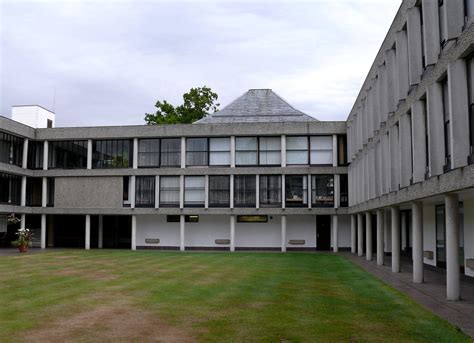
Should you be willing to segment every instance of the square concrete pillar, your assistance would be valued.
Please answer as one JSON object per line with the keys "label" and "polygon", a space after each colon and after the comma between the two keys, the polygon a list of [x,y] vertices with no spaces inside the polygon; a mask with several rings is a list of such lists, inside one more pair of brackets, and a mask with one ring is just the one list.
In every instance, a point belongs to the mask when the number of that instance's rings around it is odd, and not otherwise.
{"label": "square concrete pillar", "polygon": [[381,196],[382,192],[382,176],[381,145],[381,144],[379,139],[376,143],[375,141],[374,150],[375,176],[374,180],[375,186],[375,197],[377,197]]}
{"label": "square concrete pillar", "polygon": [[369,191],[369,199],[371,199],[375,198],[375,154],[374,147],[373,145],[368,148],[368,171]]}
{"label": "square concrete pillar", "polygon": [[[234,175],[230,175],[230,192],[229,190],[230,196],[230,209],[233,209],[234,207]],[[284,185],[284,182],[283,183]]]}
{"label": "square concrete pillar", "polygon": [[372,258],[372,217],[370,212],[366,212],[365,214],[366,222],[366,260],[371,262]]}
{"label": "square concrete pillar", "polygon": [[25,205],[26,207],[26,192],[27,182],[27,178],[26,176],[22,176],[21,179],[21,190],[20,205],[24,207]]}
{"label": "square concrete pillar", "polygon": [[396,191],[399,189],[400,179],[400,157],[399,134],[399,127],[397,123],[390,128],[389,136],[390,154],[391,158],[390,165],[390,175],[391,179],[390,186],[390,191]]}
{"label": "square concrete pillar", "polygon": [[409,87],[409,74],[408,45],[407,34],[406,30],[401,30],[396,33],[396,55],[398,75],[398,100],[403,100],[407,98]]}
{"label": "square concrete pillar", "polygon": [[[235,136],[231,136],[230,139],[230,166],[231,168],[235,168]],[[282,145],[282,151],[283,149],[283,143]],[[286,162],[286,157],[285,160]],[[283,159],[282,160],[283,162]]]}
{"label": "square concrete pillar", "polygon": [[281,250],[282,252],[286,252],[287,233],[286,234],[287,223],[287,219],[286,215],[282,215],[281,218]]}
{"label": "square concrete pillar", "polygon": [[157,175],[155,177],[155,208],[159,208],[160,198],[160,177],[161,176]]}
{"label": "square concrete pillar", "polygon": [[133,141],[133,152],[132,161],[133,161],[132,165],[133,169],[137,169],[138,167],[138,138],[134,138]]}
{"label": "square concrete pillar", "polygon": [[373,89],[371,86],[366,92],[366,106],[368,125],[367,130],[368,128],[367,135],[368,139],[373,137],[373,134],[375,126],[374,127],[375,122],[375,118],[373,108]]}
{"label": "square concrete pillar", "polygon": [[357,216],[358,221],[357,222],[357,240],[358,252],[358,256],[363,256],[364,233],[363,220],[363,213],[358,213]]}
{"label": "square concrete pillar", "polygon": [[423,32],[423,38],[425,54],[425,64],[428,66],[436,63],[440,52],[440,44],[439,21],[439,15],[438,2],[431,0],[421,0],[422,8],[422,12],[424,29]]}
{"label": "square concrete pillar", "polygon": [[352,214],[351,217],[351,253],[356,253],[356,239],[357,221],[357,215]]}
{"label": "square concrete pillar", "polygon": [[382,209],[378,209],[376,215],[377,213],[377,238],[376,236],[377,241],[376,248],[377,248],[376,255],[377,265],[381,266],[382,264],[383,266],[384,252],[384,210]]}
{"label": "square concrete pillar", "polygon": [[413,283],[422,283],[424,278],[423,273],[423,207],[421,202],[416,202],[412,204],[412,226],[413,224],[412,233],[413,238],[412,241],[412,247],[413,269]]}
{"label": "square concrete pillar", "polygon": [[413,168],[413,182],[415,183],[420,182],[425,180],[425,174],[427,170],[426,162],[427,158],[427,151],[426,142],[427,130],[426,123],[427,119],[426,114],[426,104],[425,100],[418,100],[413,103],[411,107],[411,112],[412,133],[412,140],[413,154],[412,158]]}
{"label": "square concrete pillar", "polygon": [[47,215],[43,214],[41,216],[41,249],[45,249],[46,247],[46,228],[47,230],[46,223],[46,216]]}
{"label": "square concrete pillar", "polygon": [[86,215],[85,220],[85,250],[90,250],[90,237],[91,221],[91,217],[90,215]]}
{"label": "square concrete pillar", "polygon": [[136,250],[136,240],[137,228],[136,215],[132,215],[131,226],[131,250]]}
{"label": "square concrete pillar", "polygon": [[362,125],[362,145],[367,144],[368,140],[368,116],[366,103],[366,99],[362,99],[361,102]]}
{"label": "square concrete pillar", "polygon": [[397,110],[398,96],[398,78],[397,65],[396,54],[395,49],[386,50],[385,55],[385,60],[387,72],[386,77],[387,75],[387,90],[388,110],[388,114],[393,113]]}
{"label": "square concrete pillar", "polygon": [[366,201],[370,199],[370,186],[371,182],[370,178],[370,174],[369,167],[370,169],[369,156],[368,149],[366,149],[364,153],[364,193],[365,195],[364,200]]}
{"label": "square concrete pillar", "polygon": [[92,153],[93,147],[92,141],[90,138],[87,142],[87,168],[88,170],[92,169],[92,159],[93,151]]}
{"label": "square concrete pillar", "polygon": [[281,167],[286,167],[286,137],[287,136],[283,135],[281,137]]}
{"label": "square concrete pillar", "polygon": [[186,166],[186,139],[185,137],[181,137],[181,155],[180,153],[181,161],[181,168],[185,168]]}
{"label": "square concrete pillar", "polygon": [[450,145],[451,149],[451,168],[453,169],[467,165],[468,157],[470,154],[469,111],[468,88],[466,60],[462,59],[451,61],[448,65],[448,77],[449,107],[451,138],[452,141]]}
{"label": "square concrete pillar", "polygon": [[48,141],[44,141],[43,154],[43,170],[47,170],[48,168],[48,157],[49,155],[48,150],[49,144],[48,146]]}
{"label": "square concrete pillar", "polygon": [[455,301],[460,299],[460,275],[459,252],[460,241],[459,238],[459,199],[457,194],[447,194],[445,197],[446,219],[446,261],[447,293],[447,299]]}
{"label": "square concrete pillar", "polygon": [[410,186],[410,182],[412,178],[412,139],[411,118],[411,114],[406,113],[401,116],[399,124],[400,128],[400,142],[400,157],[401,161],[400,166],[401,169],[400,174],[400,187],[406,187]]}
{"label": "square concrete pillar", "polygon": [[386,68],[385,64],[381,64],[383,65],[378,66],[378,87],[380,115],[380,123],[386,123],[388,118],[388,110],[387,87],[387,81]]}
{"label": "square concrete pillar", "polygon": [[230,215],[230,251],[233,252],[235,251],[235,217],[234,215]]}
{"label": "square concrete pillar", "polygon": [[23,169],[27,169],[28,165],[28,150],[29,140],[25,138],[23,142],[22,160],[22,167]]}
{"label": "square concrete pillar", "polygon": [[428,141],[429,149],[429,172],[430,176],[439,175],[443,173],[443,168],[445,161],[444,129],[443,108],[443,95],[442,84],[436,82],[428,87],[427,94]]}
{"label": "square concrete pillar", "polygon": [[134,176],[130,176],[130,192],[129,196],[130,200],[130,208],[134,209],[135,208],[136,200],[136,176],[132,175]]}
{"label": "square concrete pillar", "polygon": [[392,272],[396,273],[400,272],[400,214],[399,207],[396,206],[391,208],[391,241],[392,263]]}
{"label": "square concrete pillar", "polygon": [[256,182],[255,194],[256,204],[256,209],[259,209],[260,198],[259,177],[260,175],[257,174],[255,178]]}
{"label": "square concrete pillar", "polygon": [[184,179],[184,175],[180,175],[180,194],[179,192],[180,198],[180,209],[183,209],[184,207],[184,196],[185,186]]}
{"label": "square concrete pillar", "polygon": [[420,82],[423,71],[423,60],[422,43],[421,20],[420,6],[415,6],[408,9],[407,14],[407,21],[409,61],[409,67],[410,85],[418,84]]}
{"label": "square concrete pillar", "polygon": [[48,193],[47,184],[47,179],[48,178],[44,177],[42,179],[42,207],[47,207],[47,191]]}
{"label": "square concrete pillar", "polygon": [[332,218],[332,234],[333,240],[332,238],[333,244],[333,252],[337,253],[338,251],[338,217],[337,215],[333,215]]}
{"label": "square concrete pillar", "polygon": [[180,214],[180,251],[184,251],[185,249],[185,215]]}

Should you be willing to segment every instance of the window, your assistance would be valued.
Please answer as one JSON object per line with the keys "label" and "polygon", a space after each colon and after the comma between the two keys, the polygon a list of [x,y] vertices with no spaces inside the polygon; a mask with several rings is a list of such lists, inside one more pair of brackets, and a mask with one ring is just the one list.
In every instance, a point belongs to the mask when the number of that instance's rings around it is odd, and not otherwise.
{"label": "window", "polygon": [[346,166],[348,162],[347,159],[347,136],[345,135],[338,135],[337,138],[337,143],[338,151],[337,149],[338,159],[338,166]]}
{"label": "window", "polygon": [[161,139],[161,167],[181,167],[181,138],[170,138],[168,139]]}
{"label": "window", "polygon": [[256,179],[255,175],[235,175],[234,180],[234,207],[256,207]]}
{"label": "window", "polygon": [[[199,222],[199,216],[197,215],[185,215],[185,222],[188,222],[195,223]],[[180,221],[180,215],[167,215],[167,222],[174,222],[179,223]]]}
{"label": "window", "polygon": [[0,203],[10,205],[21,205],[21,176],[10,174],[0,172]]}
{"label": "window", "polygon": [[445,157],[445,161],[444,172],[450,171],[451,167],[451,147],[450,124],[449,101],[448,81],[446,77],[441,83],[442,87],[443,107],[444,129],[444,135]]}
{"label": "window", "polygon": [[39,178],[35,177],[27,177],[26,188],[26,206],[37,207],[41,207],[42,205],[42,179],[40,176]]}
{"label": "window", "polygon": [[268,216],[264,215],[238,215],[237,218],[237,222],[240,223],[267,223],[268,221]]}
{"label": "window", "polygon": [[308,164],[308,137],[304,136],[297,137],[286,137],[286,147],[287,153],[286,151],[287,164],[292,165],[304,165]]}
{"label": "window", "polygon": [[281,165],[281,137],[259,137],[259,165]]}
{"label": "window", "polygon": [[130,202],[130,177],[128,176],[124,176],[123,179],[123,206],[126,207],[130,207],[131,203]]}
{"label": "window", "polygon": [[230,207],[230,176],[218,176],[211,175],[209,178],[209,207]]}
{"label": "window", "polygon": [[47,128],[52,128],[53,126],[53,121],[51,119],[47,119]]}
{"label": "window", "polygon": [[155,207],[155,176],[136,176],[136,184],[135,189],[136,187],[135,206],[138,207]]}
{"label": "window", "polygon": [[48,144],[48,156],[49,154],[48,168],[53,169],[79,169],[87,167],[87,140],[80,140],[78,141],[50,141]]}
{"label": "window", "polygon": [[469,109],[469,115],[470,147],[470,151],[469,164],[474,164],[474,57],[472,54],[467,60],[468,84]]}
{"label": "window", "polygon": [[138,167],[160,167],[160,139],[140,139],[138,142]]}
{"label": "window", "polygon": [[208,166],[208,138],[186,138],[186,166]]}
{"label": "window", "polygon": [[132,153],[131,148],[131,140],[127,140],[98,140],[93,142],[93,168],[126,168],[131,167]]}
{"label": "window", "polygon": [[312,175],[312,205],[316,207],[334,207],[334,175]]}
{"label": "window", "polygon": [[311,151],[310,156],[312,166],[313,165],[333,165],[333,150],[332,152],[333,147],[332,143],[333,139],[332,136],[314,136],[310,138]]}
{"label": "window", "polygon": [[184,202],[186,207],[204,207],[205,203],[205,176],[186,176],[185,179]]}
{"label": "window", "polygon": [[258,164],[257,145],[257,137],[236,137],[236,153],[235,151],[236,158],[236,166],[244,166],[246,165],[255,166]]}
{"label": "window", "polygon": [[43,167],[43,154],[44,142],[34,141],[29,141],[28,146],[27,167],[29,169],[35,169],[35,170],[44,168]]}
{"label": "window", "polygon": [[209,151],[210,149],[209,158],[209,165],[224,166],[230,166],[230,138],[226,137],[227,138],[209,138]]}
{"label": "window", "polygon": [[281,207],[282,200],[281,187],[282,183],[280,175],[261,175],[259,178],[259,203],[261,207]]}
{"label": "window", "polygon": [[287,207],[301,207],[307,205],[307,177],[304,175],[287,175],[285,179],[285,201]]}
{"label": "window", "polygon": [[180,203],[180,176],[160,176],[160,207],[179,207]]}
{"label": "window", "polygon": [[54,205],[55,186],[55,179],[53,178],[47,178],[47,207],[53,207]]}
{"label": "window", "polygon": [[348,175],[346,174],[341,174],[340,177],[340,207],[348,207]]}
{"label": "window", "polygon": [[0,132],[0,162],[16,165],[20,167],[22,166],[23,146],[24,139],[13,135],[2,132]]}

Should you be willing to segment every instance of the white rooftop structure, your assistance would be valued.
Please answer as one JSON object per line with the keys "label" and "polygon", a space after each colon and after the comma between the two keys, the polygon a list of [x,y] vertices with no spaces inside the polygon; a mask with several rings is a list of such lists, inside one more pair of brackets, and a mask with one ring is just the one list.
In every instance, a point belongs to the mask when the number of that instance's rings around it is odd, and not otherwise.
{"label": "white rooftop structure", "polygon": [[17,106],[12,106],[12,119],[16,121],[24,124],[34,128],[55,128],[55,113],[43,107],[36,105],[19,105]]}

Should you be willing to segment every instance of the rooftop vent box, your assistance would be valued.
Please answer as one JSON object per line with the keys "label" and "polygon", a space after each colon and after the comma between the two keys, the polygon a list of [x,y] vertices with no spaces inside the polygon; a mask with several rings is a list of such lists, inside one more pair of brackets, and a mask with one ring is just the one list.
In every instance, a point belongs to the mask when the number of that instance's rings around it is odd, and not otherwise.
{"label": "rooftop vent box", "polygon": [[12,119],[16,121],[34,128],[51,128],[55,127],[55,113],[49,110],[37,105],[21,105],[17,106],[12,106]]}

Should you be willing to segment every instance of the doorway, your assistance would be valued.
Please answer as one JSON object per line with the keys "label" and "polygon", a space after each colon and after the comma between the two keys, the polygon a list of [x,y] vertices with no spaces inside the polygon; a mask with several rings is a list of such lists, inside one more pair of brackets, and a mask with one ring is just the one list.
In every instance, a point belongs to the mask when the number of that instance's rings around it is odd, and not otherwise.
{"label": "doorway", "polygon": [[317,215],[316,218],[316,233],[317,251],[326,251],[330,250],[331,246],[331,216],[327,215]]}

